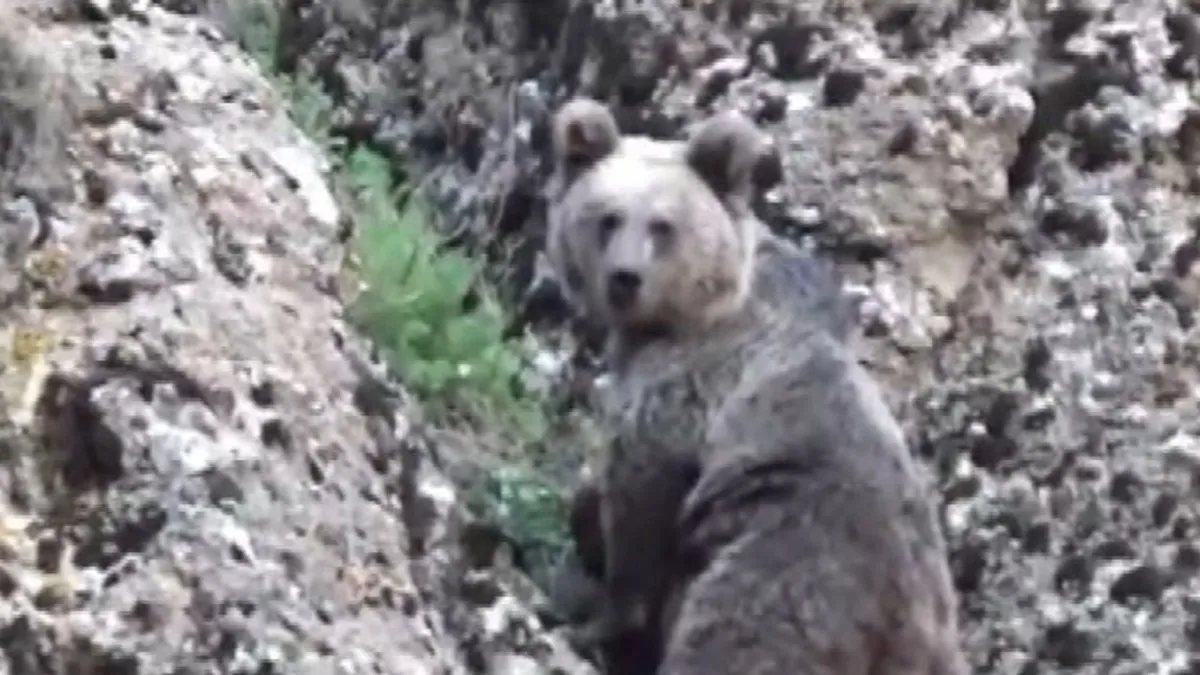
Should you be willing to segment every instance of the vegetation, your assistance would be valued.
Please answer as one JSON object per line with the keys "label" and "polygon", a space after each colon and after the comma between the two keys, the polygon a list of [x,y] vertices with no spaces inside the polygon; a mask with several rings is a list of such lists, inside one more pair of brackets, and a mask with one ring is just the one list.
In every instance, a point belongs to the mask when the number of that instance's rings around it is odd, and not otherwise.
{"label": "vegetation", "polygon": [[[392,160],[363,146],[345,151],[329,131],[333,103],[315,80],[274,73],[277,18],[272,7],[261,0],[244,0],[236,21],[229,22],[242,46],[259,60],[289,102],[294,122],[338,159],[337,180],[352,194],[359,265],[354,272],[363,287],[350,309],[352,319],[383,353],[393,371],[422,401],[438,422],[467,426],[496,437],[506,447],[524,447],[528,459],[547,433],[545,404],[528,381],[528,351],[522,341],[505,339],[505,312],[482,279],[478,263],[457,251],[443,249],[435,215],[417,195],[394,183]],[[565,505],[561,494],[531,468],[509,467],[488,472],[469,492],[470,504],[478,514],[499,524],[519,547],[537,577],[565,548]]]}
{"label": "vegetation", "polygon": [[480,516],[498,525],[523,553],[525,566],[535,581],[545,587],[549,580],[547,573],[567,549],[566,521],[568,505],[561,492],[532,472],[514,467],[507,467],[490,472],[468,492],[468,505]]}
{"label": "vegetation", "polygon": [[348,157],[346,173],[358,197],[360,211],[361,273],[368,286],[354,307],[355,318],[387,356],[406,383],[430,402],[443,402],[475,422],[496,423],[519,432],[518,438],[534,438],[545,431],[542,409],[536,397],[528,395],[522,381],[527,362],[521,344],[503,339],[505,321],[499,305],[491,298],[480,299],[470,311],[464,311],[464,302],[479,276],[475,262],[454,251],[439,251],[431,212],[412,195],[399,210],[392,192],[387,161],[374,152],[358,149]]}

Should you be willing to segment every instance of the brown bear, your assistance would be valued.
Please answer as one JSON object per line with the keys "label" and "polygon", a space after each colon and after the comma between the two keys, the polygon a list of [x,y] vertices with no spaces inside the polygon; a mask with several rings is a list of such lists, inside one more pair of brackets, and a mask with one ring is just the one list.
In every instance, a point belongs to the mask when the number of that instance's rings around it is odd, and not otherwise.
{"label": "brown bear", "polygon": [[[603,591],[605,548],[601,520],[601,489],[598,481],[584,479],[572,495],[569,519],[569,532],[575,548],[575,555],[564,558],[556,572],[556,581],[551,593],[556,613],[572,622],[582,622],[597,617]],[[677,570],[661,600],[661,607],[649,608],[650,618],[645,626],[626,626],[590,627],[577,647],[598,657],[607,675],[634,675],[656,671],[680,602],[687,570]],[[853,326],[852,310],[836,294],[807,292],[828,286],[827,270],[800,255],[786,260],[785,255],[796,255],[785,241],[765,239],[759,246],[754,289],[755,295],[775,297],[777,306],[799,299],[806,308],[812,303],[826,303],[820,310],[829,317],[830,330],[841,339],[847,339]]]}
{"label": "brown bear", "polygon": [[[751,172],[763,149],[763,137],[738,117],[726,115],[709,120],[689,143],[659,142],[637,137],[621,137],[609,111],[595,101],[578,99],[561,108],[554,121],[555,172],[548,189],[550,202],[546,253],[569,299],[589,320],[618,329],[610,331],[609,356],[618,371],[624,354],[635,352],[640,341],[654,338],[658,331],[700,328],[707,318],[696,313],[702,307],[715,321],[726,303],[734,311],[750,287],[751,262],[764,232],[757,219],[729,217],[731,213],[749,213],[747,201]],[[645,617],[634,626],[611,627],[611,632],[624,636],[601,652],[617,653],[628,663],[629,643],[654,643],[654,639],[635,634],[638,629],[652,630],[667,591],[665,577],[652,584],[647,576],[642,587],[655,589],[639,596],[647,602]],[[662,508],[651,509],[649,516],[660,521],[645,530],[648,535],[672,526],[675,512],[695,477],[676,472],[658,483],[656,493],[663,497]],[[647,247],[658,246],[664,253],[677,243],[707,250],[674,250],[671,254],[697,262],[672,271],[656,264]],[[604,254],[615,271],[608,283],[584,277],[582,267],[596,269],[598,261],[586,259],[593,254]],[[705,238],[673,235],[676,220],[682,228],[694,223],[710,223],[711,234]],[[658,538],[649,559],[670,559],[670,539]],[[700,442],[703,435],[693,429],[673,443],[679,447]],[[636,303],[622,306],[623,282],[635,284]],[[620,208],[639,216],[621,224],[613,221]],[[603,242],[607,226],[620,224],[618,239]],[[606,557],[620,551],[621,546],[605,548]],[[589,221],[591,238],[578,227]],[[737,151],[737,166],[725,159]]]}
{"label": "brown bear", "polygon": [[[601,601],[605,561],[605,547],[601,521],[601,491],[599,481],[585,478],[572,495],[569,512],[569,532],[575,548],[574,555],[565,557],[556,570],[550,596],[555,614],[573,624],[597,617]],[[794,252],[785,241],[765,239],[759,246],[759,263],[756,267],[754,294],[761,296],[773,294],[778,305],[798,299],[807,304],[824,302],[826,307],[818,310],[828,314],[831,330],[843,340],[849,335],[853,322],[849,306],[840,304],[837,294],[805,292],[828,286],[827,270],[800,256],[787,259],[783,257]],[[659,607],[649,608],[651,618],[645,626],[612,626],[605,635],[586,634],[577,647],[597,658],[609,675],[632,675],[655,672],[679,603],[683,585],[676,577],[669,585]],[[686,491],[691,479],[685,474],[678,474],[689,482],[677,488],[682,492]]]}
{"label": "brown bear", "polygon": [[[555,118],[553,137],[557,160],[551,181],[546,255],[564,283],[564,291],[589,319],[649,332],[661,327],[697,324],[736,308],[748,289],[758,225],[754,219],[730,219],[725,206],[705,181],[749,180],[759,149],[738,138],[739,159],[746,166],[731,168],[705,153],[721,152],[720,144],[747,130],[729,118],[718,118],[709,123],[711,142],[684,144],[621,136],[610,113],[596,101],[578,98],[567,103]],[[696,265],[670,270],[653,265],[649,254],[660,254],[677,243],[689,245]],[[594,256],[605,256],[609,274],[605,279],[584,279],[575,263]],[[673,229],[691,222],[707,222],[714,237],[676,238]],[[637,211],[637,220],[623,221],[625,214]],[[695,169],[704,166],[711,176],[706,177]],[[732,198],[742,191],[725,190]],[[661,277],[659,272],[686,276]],[[579,228],[587,221],[587,234]]]}
{"label": "brown bear", "polygon": [[555,177],[551,180],[547,256],[579,311],[608,327],[614,380],[609,403],[613,441],[597,488],[604,576],[601,614],[582,634],[596,640],[658,635],[663,657],[653,670],[666,675],[704,673],[959,674],[966,668],[957,644],[956,605],[931,487],[917,465],[874,383],[852,356],[846,310],[834,280],[814,258],[774,241],[748,211],[752,168],[763,146],[751,122],[733,113],[704,121],[685,145],[660,144],[621,136],[610,113],[599,102],[577,99],[562,107],[554,119]]}

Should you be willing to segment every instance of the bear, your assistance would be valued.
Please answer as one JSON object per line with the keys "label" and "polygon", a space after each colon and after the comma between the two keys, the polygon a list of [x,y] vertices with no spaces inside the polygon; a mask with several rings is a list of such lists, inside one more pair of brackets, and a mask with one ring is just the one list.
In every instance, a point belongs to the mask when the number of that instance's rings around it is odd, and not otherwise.
{"label": "bear", "polygon": [[662,653],[658,674],[731,673],[923,674],[962,675],[969,671],[958,640],[957,600],[931,482],[909,452],[902,433],[877,387],[843,343],[828,335],[800,335],[791,327],[779,333],[790,338],[765,341],[758,356],[747,363],[744,377],[710,421],[705,438],[709,446],[700,477],[681,506],[674,536],[687,587]]}
{"label": "bear", "polygon": [[[569,531],[575,545],[575,555],[563,557],[552,575],[550,597],[554,614],[570,623],[584,623],[596,616],[602,604],[604,571],[604,545],[600,522],[601,495],[598,483],[585,479],[572,495],[569,513]],[[671,588],[659,612],[660,620],[648,626],[620,630],[590,642],[578,642],[572,646],[596,661],[608,675],[650,673],[655,672],[661,659],[665,638],[674,620],[674,610],[679,604],[678,589]],[[568,631],[568,640],[576,635]]]}
{"label": "bear", "polygon": [[[555,613],[571,622],[585,623],[588,618],[596,617],[601,603],[605,558],[604,537],[600,521],[601,491],[598,482],[586,476],[571,496],[568,521],[570,537],[574,544],[575,554],[560,561],[550,595]],[[616,628],[608,636],[586,634],[576,645],[580,651],[593,654],[609,675],[654,673],[680,601],[682,584],[671,583],[663,594],[662,607],[651,609],[654,618],[645,626]],[[788,295],[804,300],[804,290],[821,288],[828,280],[821,275],[831,272],[802,257],[792,257],[789,264],[780,264],[781,256],[797,253],[789,243],[780,239],[760,242],[758,259],[765,262],[756,266],[754,293],[763,296],[769,294],[786,301]],[[822,310],[830,316],[829,327],[841,339],[848,339],[854,320],[850,305],[840,305],[837,294],[810,294],[809,302],[826,303]]]}
{"label": "bear", "polygon": [[[702,123],[688,142],[655,141],[639,137],[622,137],[610,112],[602,105],[590,99],[576,99],[564,104],[552,122],[555,169],[547,190],[549,199],[546,257],[562,282],[564,295],[590,320],[611,325],[608,356],[612,369],[620,371],[622,354],[637,353],[637,344],[668,328],[681,333],[703,329],[703,325],[739,308],[751,287],[755,255],[773,255],[788,264],[760,266],[756,287],[763,302],[822,302],[834,298],[821,309],[844,336],[852,323],[832,294],[807,291],[824,288],[818,280],[803,278],[821,270],[810,260],[801,259],[787,241],[772,236],[749,209],[753,171],[766,152],[765,138],[750,122],[736,113],[719,114]],[[622,313],[604,297],[606,293],[621,293],[621,279],[637,276],[621,265],[641,266],[654,277],[643,284],[632,313]],[[597,264],[588,257],[601,251],[612,259],[605,263],[618,268],[610,288],[583,283],[580,264]],[[687,231],[677,239],[698,250],[672,252],[680,263],[669,269],[644,256],[646,247],[670,247],[672,226]],[[613,242],[601,242],[616,206],[636,214]],[[737,374],[736,363],[709,373],[714,382],[703,387],[718,395]],[[689,424],[673,446],[681,447],[698,443],[697,424]],[[661,489],[665,505],[679,503],[683,494]],[[703,407],[693,406],[699,423],[706,416]],[[591,235],[581,232],[581,224],[590,223]],[[686,489],[685,481],[678,483],[678,492]],[[655,511],[666,517],[669,509]]]}
{"label": "bear", "polygon": [[[704,321],[719,319],[725,304],[734,309],[751,286],[752,259],[765,234],[757,219],[729,217],[731,213],[747,213],[752,171],[763,150],[762,135],[736,115],[719,115],[700,127],[690,142],[680,143],[621,136],[608,109],[591,99],[575,99],[562,107],[553,121],[554,172],[548,187],[548,227],[545,256],[560,281],[563,293],[588,321],[617,329],[608,331],[607,355],[611,368],[619,372],[623,354],[634,353],[641,340],[653,340],[660,330],[702,329]],[[642,283],[636,275],[655,270],[643,256],[645,246],[672,247],[674,221],[683,226],[705,222],[709,237],[679,236],[678,241],[710,250],[681,254],[698,262],[662,276]],[[662,507],[648,511],[662,521],[646,532],[664,531],[670,525],[674,506],[680,503],[692,479],[676,471],[670,491],[661,480],[655,493],[663,497]],[[607,289],[598,283],[584,283],[581,266],[588,254],[605,251],[616,271]],[[641,212],[636,221],[622,227],[617,241],[600,243],[615,217],[607,208],[619,205]],[[647,615],[636,623],[643,629],[657,624],[652,616],[665,598],[666,583],[652,584],[646,578]],[[638,284],[636,304],[620,306],[623,281]],[[671,444],[680,447],[700,441],[695,433],[686,433]],[[670,538],[656,538],[650,545],[668,547]],[[590,223],[591,239],[585,239],[579,225]],[[621,546],[605,548],[606,557],[620,554]],[[670,553],[664,548],[650,558],[667,559]],[[696,314],[694,307],[706,308],[706,316]],[[626,569],[624,564],[605,569]],[[610,451],[621,445],[618,438]]]}
{"label": "bear", "polygon": [[613,378],[607,409],[612,440],[597,487],[603,582],[599,613],[579,635],[600,644],[633,634],[656,637],[662,655],[648,672],[673,675],[713,672],[959,675],[967,669],[958,644],[957,605],[931,482],[911,453],[877,386],[853,356],[847,312],[834,279],[813,257],[775,241],[750,213],[751,173],[762,146],[757,128],[737,113],[717,114],[701,124],[687,143],[672,145],[621,136],[611,113],[597,101],[580,98],[563,105],[553,119],[554,172],[550,182],[546,254],[574,307],[609,330],[608,359]]}

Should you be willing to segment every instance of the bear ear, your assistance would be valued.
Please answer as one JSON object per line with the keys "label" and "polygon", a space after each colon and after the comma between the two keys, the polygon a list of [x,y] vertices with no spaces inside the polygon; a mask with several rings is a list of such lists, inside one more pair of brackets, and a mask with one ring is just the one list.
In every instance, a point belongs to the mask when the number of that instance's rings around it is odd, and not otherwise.
{"label": "bear ear", "polygon": [[615,151],[620,141],[620,133],[615,119],[607,107],[595,100],[581,97],[568,101],[555,114],[553,122],[553,137],[554,161],[558,167],[572,173],[586,168]]}
{"label": "bear ear", "polygon": [[699,125],[687,145],[685,156],[687,162],[718,197],[724,200],[733,197],[749,198],[753,187],[755,167],[768,152],[768,146],[765,135],[745,116],[733,111],[716,114]]}

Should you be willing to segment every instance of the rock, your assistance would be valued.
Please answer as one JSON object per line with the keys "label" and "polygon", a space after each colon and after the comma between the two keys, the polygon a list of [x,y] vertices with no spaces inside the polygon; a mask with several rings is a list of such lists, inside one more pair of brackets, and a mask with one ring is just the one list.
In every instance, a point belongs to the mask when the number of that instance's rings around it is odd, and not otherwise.
{"label": "rock", "polygon": [[310,216],[318,223],[330,229],[335,228],[339,221],[339,209],[325,183],[321,168],[315,165],[314,155],[310,150],[306,151],[293,146],[274,148],[270,153],[279,170],[287,175],[294,183],[308,209]]}
{"label": "rock", "polygon": [[[19,270],[23,267],[32,248],[41,234],[41,222],[35,206],[28,198],[19,198],[4,204],[0,213],[0,253],[0,258],[3,262],[4,268],[10,270]],[[6,306],[20,290],[19,276],[15,274],[8,274],[0,283],[0,307]]]}
{"label": "rock", "polygon": [[79,0],[80,9],[90,18],[94,20],[101,21],[111,18],[113,11],[113,0]]}
{"label": "rock", "polygon": [[[213,30],[206,16],[174,13],[148,3],[85,3],[90,21],[57,20],[33,0],[0,8],[0,168],[1,338],[0,392],[0,673],[463,673],[594,672],[540,625],[519,574],[487,564],[472,568],[458,535],[468,518],[460,493],[436,467],[434,448],[403,397],[375,397],[368,407],[359,392],[387,387],[362,367],[370,347],[343,323],[345,309],[324,283],[343,265],[342,216],[329,186],[328,159],[292,125],[283,98],[248,56]],[[8,116],[20,80],[7,79],[17,64],[66,87],[20,102],[41,117]],[[43,170],[67,181],[70,190],[37,190],[25,179]],[[62,136],[69,154],[38,142]]]}

